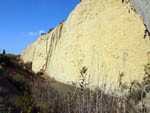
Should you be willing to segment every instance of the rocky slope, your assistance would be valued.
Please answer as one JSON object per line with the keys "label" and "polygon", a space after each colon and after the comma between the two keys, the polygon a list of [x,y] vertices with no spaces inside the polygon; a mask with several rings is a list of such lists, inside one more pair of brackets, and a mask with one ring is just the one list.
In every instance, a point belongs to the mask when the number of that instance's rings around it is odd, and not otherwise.
{"label": "rocky slope", "polygon": [[144,73],[144,64],[148,63],[148,58],[147,53],[150,49],[150,43],[148,34],[145,26],[142,20],[140,15],[135,12],[133,7],[129,1],[125,0],[83,0],[75,9],[68,18],[66,22],[61,23],[54,29],[50,32],[44,35],[41,35],[37,41],[32,44],[23,52],[22,56],[23,62],[32,62],[32,67],[33,71],[38,72],[42,69],[45,73],[59,81],[67,83],[75,82],[79,80],[80,70],[84,66],[88,68],[88,72],[91,76],[90,77],[90,81],[91,85],[106,84],[109,86],[115,86],[118,81],[119,76],[122,71],[126,74],[122,78],[125,83],[131,82],[133,80],[142,80]]}

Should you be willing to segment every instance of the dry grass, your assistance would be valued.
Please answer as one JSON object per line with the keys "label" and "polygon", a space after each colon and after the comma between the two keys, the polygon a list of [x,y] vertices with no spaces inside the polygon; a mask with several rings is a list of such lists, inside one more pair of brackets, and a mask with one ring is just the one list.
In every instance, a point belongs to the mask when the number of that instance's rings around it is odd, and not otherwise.
{"label": "dry grass", "polygon": [[[88,75],[86,74],[87,70],[84,66],[80,71],[81,77],[79,84],[79,85],[70,86],[68,85],[62,84],[57,84],[57,80],[55,85],[50,82],[35,81],[32,94],[33,96],[32,98],[36,107],[37,105],[39,109],[38,109],[40,113],[148,113],[146,106],[143,104],[140,106],[138,106],[141,101],[146,97],[147,92],[143,92],[142,87],[146,81],[143,80],[143,83],[141,84],[134,80],[128,90],[128,95],[117,96],[115,95],[106,94],[102,89],[98,88],[94,90],[90,90],[90,89],[86,87],[90,84],[85,80]],[[119,86],[117,87],[122,87],[119,89],[123,88],[122,81],[119,81]],[[119,75],[122,76],[123,72]],[[66,86],[67,88],[69,86],[69,87],[66,91]],[[61,87],[61,90],[58,88]],[[76,87],[79,86],[81,87]]]}
{"label": "dry grass", "polygon": [[[13,103],[24,113],[79,113],[149,113],[150,108],[146,105],[150,104],[150,103],[145,103],[149,94],[150,88],[150,65],[149,63],[145,65],[145,75],[141,84],[137,81],[133,81],[130,86],[125,90],[128,90],[128,94],[123,94],[120,96],[104,93],[107,92],[103,89],[99,88],[97,88],[94,90],[89,89],[88,86],[90,83],[87,79],[89,75],[87,73],[88,68],[84,67],[80,70],[80,81],[72,86],[67,84],[61,83],[51,78],[48,78],[48,76],[39,76],[34,73],[30,70],[31,64],[27,64],[27,66],[24,64],[17,64],[17,61],[13,61],[9,60],[10,61],[4,62],[2,59],[1,62],[3,68],[1,68],[1,73],[6,74],[6,78],[12,79],[11,83],[20,91],[20,95],[15,97],[14,96]],[[120,77],[120,78],[118,82],[121,94],[122,93],[123,93],[124,88],[124,84],[122,84],[122,80],[121,77],[125,75],[121,72]],[[11,113],[11,111],[8,112]]]}

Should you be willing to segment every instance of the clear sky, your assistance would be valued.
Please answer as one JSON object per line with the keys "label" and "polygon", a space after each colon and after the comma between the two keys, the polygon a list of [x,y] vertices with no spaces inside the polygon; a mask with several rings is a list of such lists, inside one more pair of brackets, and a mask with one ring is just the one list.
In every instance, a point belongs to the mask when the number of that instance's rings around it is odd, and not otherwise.
{"label": "clear sky", "polygon": [[66,20],[69,15],[71,12],[79,2],[81,0],[0,0],[0,54],[3,49],[5,49],[7,53],[20,54],[21,54],[24,49],[30,44],[35,41],[42,32],[48,32],[48,30],[57,26],[62,20]]}

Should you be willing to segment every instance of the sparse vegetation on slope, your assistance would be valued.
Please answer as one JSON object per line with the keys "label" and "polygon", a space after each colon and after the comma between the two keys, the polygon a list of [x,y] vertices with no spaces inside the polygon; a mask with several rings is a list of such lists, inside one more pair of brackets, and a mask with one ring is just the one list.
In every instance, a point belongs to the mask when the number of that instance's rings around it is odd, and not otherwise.
{"label": "sparse vegetation on slope", "polygon": [[[5,90],[0,90],[0,95],[10,104],[6,106],[7,110],[5,108],[5,113],[149,113],[150,108],[147,105],[144,100],[149,96],[150,84],[150,65],[149,63],[145,65],[145,75],[141,84],[137,81],[133,81],[128,87],[124,87],[124,85],[121,78],[118,82],[120,89],[121,95],[111,94],[107,94],[106,91],[99,88],[97,88],[94,90],[89,89],[88,86],[91,83],[87,80],[88,76],[87,70],[89,70],[84,66],[80,71],[80,80],[78,83],[74,83],[72,86],[61,83],[53,79],[44,79],[43,74],[39,76],[31,71],[30,67],[31,67],[32,63],[23,64],[18,58],[17,56],[13,56],[1,54],[0,57],[0,76],[8,82],[14,88],[13,91],[8,88],[10,87],[0,84],[0,87]],[[128,93],[124,95],[124,90],[128,91]],[[120,77],[122,77],[125,75],[121,72]]]}

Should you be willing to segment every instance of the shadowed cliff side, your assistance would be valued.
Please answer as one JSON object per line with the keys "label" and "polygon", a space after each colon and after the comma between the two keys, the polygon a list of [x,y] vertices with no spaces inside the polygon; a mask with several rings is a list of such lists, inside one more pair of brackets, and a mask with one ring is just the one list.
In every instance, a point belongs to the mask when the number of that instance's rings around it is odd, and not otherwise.
{"label": "shadowed cliff side", "polygon": [[148,0],[131,0],[131,2],[136,10],[136,12],[140,14],[144,22],[149,30],[150,30],[150,1]]}

